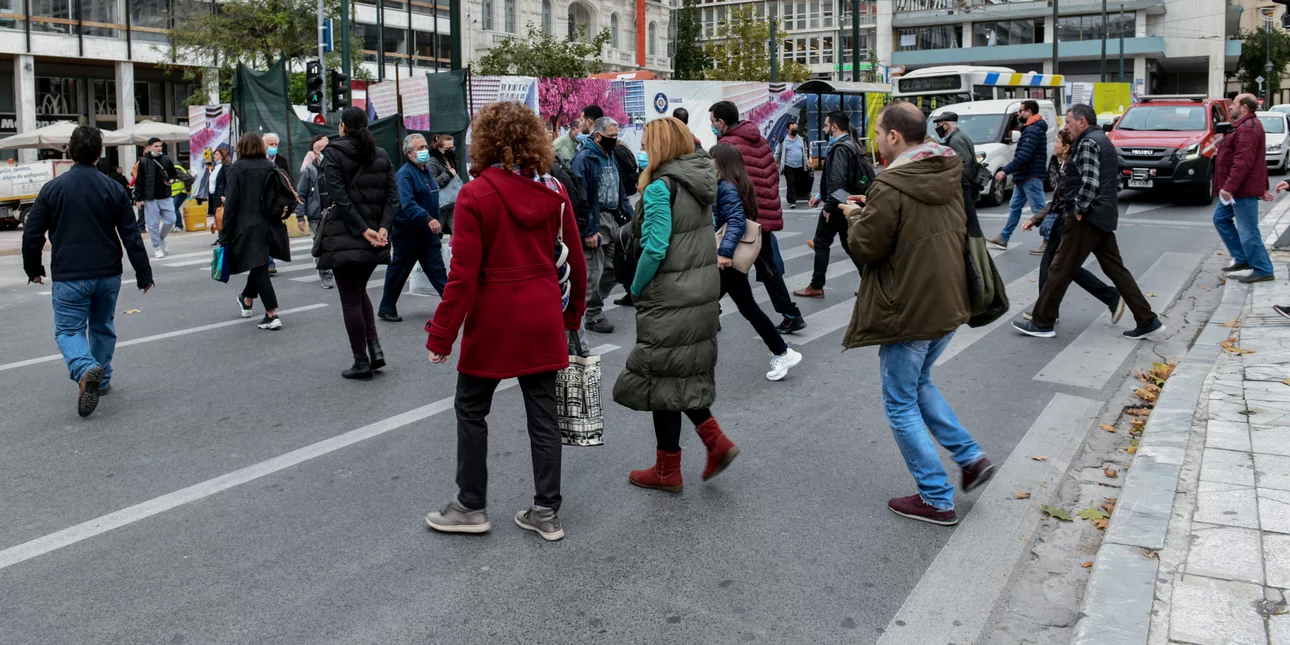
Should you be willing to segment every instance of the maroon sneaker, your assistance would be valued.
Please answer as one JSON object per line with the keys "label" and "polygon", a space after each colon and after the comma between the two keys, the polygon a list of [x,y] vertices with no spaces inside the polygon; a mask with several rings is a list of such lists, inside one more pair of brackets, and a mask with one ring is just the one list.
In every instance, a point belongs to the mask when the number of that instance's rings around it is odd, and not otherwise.
{"label": "maroon sneaker", "polygon": [[969,465],[961,469],[962,473],[962,491],[966,493],[981,487],[985,485],[994,475],[997,469],[986,457],[982,457]]}
{"label": "maroon sneaker", "polygon": [[888,502],[888,507],[892,512],[907,518],[944,526],[951,526],[957,524],[958,519],[954,510],[940,510],[924,502],[920,495],[915,494],[911,496],[893,499]]}

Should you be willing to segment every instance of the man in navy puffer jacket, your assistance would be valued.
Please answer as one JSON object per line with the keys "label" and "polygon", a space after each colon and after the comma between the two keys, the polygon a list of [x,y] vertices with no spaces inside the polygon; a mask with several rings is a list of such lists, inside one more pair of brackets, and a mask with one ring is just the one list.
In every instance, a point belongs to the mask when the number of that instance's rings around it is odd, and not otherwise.
{"label": "man in navy puffer jacket", "polygon": [[[1013,160],[996,173],[995,182],[1002,182],[1007,173],[1013,176],[1014,190],[1010,204],[1009,215],[1005,226],[998,237],[987,240],[991,245],[1006,249],[1010,238],[1020,220],[1022,208],[1028,200],[1033,213],[1040,213],[1045,207],[1044,183],[1047,176],[1047,161],[1049,156],[1047,138],[1048,123],[1040,117],[1038,103],[1033,100],[1024,100],[1017,114],[1018,120],[1024,125],[1017,144]],[[1043,246],[1036,250],[1042,255]]]}

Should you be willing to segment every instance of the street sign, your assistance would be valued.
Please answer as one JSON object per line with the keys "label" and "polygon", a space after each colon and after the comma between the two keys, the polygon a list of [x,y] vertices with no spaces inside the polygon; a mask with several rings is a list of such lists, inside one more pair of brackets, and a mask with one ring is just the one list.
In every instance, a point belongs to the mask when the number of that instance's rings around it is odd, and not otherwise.
{"label": "street sign", "polygon": [[326,19],[323,23],[322,38],[324,52],[329,53],[334,50],[334,40],[333,19]]}
{"label": "street sign", "polygon": [[326,117],[321,114],[314,114],[313,121],[315,124],[326,125]]}
{"label": "street sign", "polygon": [[1262,84],[1265,80],[1261,75],[1255,78],[1256,82],[1257,83]]}

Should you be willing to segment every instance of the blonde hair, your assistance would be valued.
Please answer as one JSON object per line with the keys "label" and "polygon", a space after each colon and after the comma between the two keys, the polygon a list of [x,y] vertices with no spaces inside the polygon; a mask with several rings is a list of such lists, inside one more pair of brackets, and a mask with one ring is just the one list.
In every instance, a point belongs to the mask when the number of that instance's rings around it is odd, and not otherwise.
{"label": "blonde hair", "polygon": [[642,148],[647,152],[648,166],[640,172],[638,188],[643,191],[652,180],[653,171],[666,162],[694,152],[694,138],[688,127],[678,119],[670,116],[647,122],[642,135]]}

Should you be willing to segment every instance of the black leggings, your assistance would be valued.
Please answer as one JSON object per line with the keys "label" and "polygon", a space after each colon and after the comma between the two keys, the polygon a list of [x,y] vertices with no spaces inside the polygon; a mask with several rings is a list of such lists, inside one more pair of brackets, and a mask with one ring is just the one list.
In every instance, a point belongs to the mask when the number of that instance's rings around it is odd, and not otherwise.
{"label": "black leggings", "polygon": [[248,274],[247,284],[242,294],[242,298],[253,300],[260,297],[266,310],[277,310],[278,304],[276,296],[268,270],[268,264],[252,268]]}
{"label": "black leggings", "polygon": [[375,265],[352,265],[334,269],[333,274],[341,302],[342,312],[353,357],[358,361],[368,361],[367,341],[378,339],[375,323],[375,314],[370,300],[367,294],[367,284],[376,267]]}
{"label": "black leggings", "polygon": [[[682,413],[673,411],[653,411],[653,418],[658,449],[666,452],[673,453],[680,450],[679,442],[682,423]],[[688,410],[683,413],[697,426],[712,418],[710,410],[706,409]]]}
{"label": "black leggings", "polygon": [[771,353],[778,356],[784,354],[788,348],[780,333],[774,324],[755,301],[749,282],[749,276],[731,267],[720,270],[722,295],[729,294],[742,316],[751,323]]}

